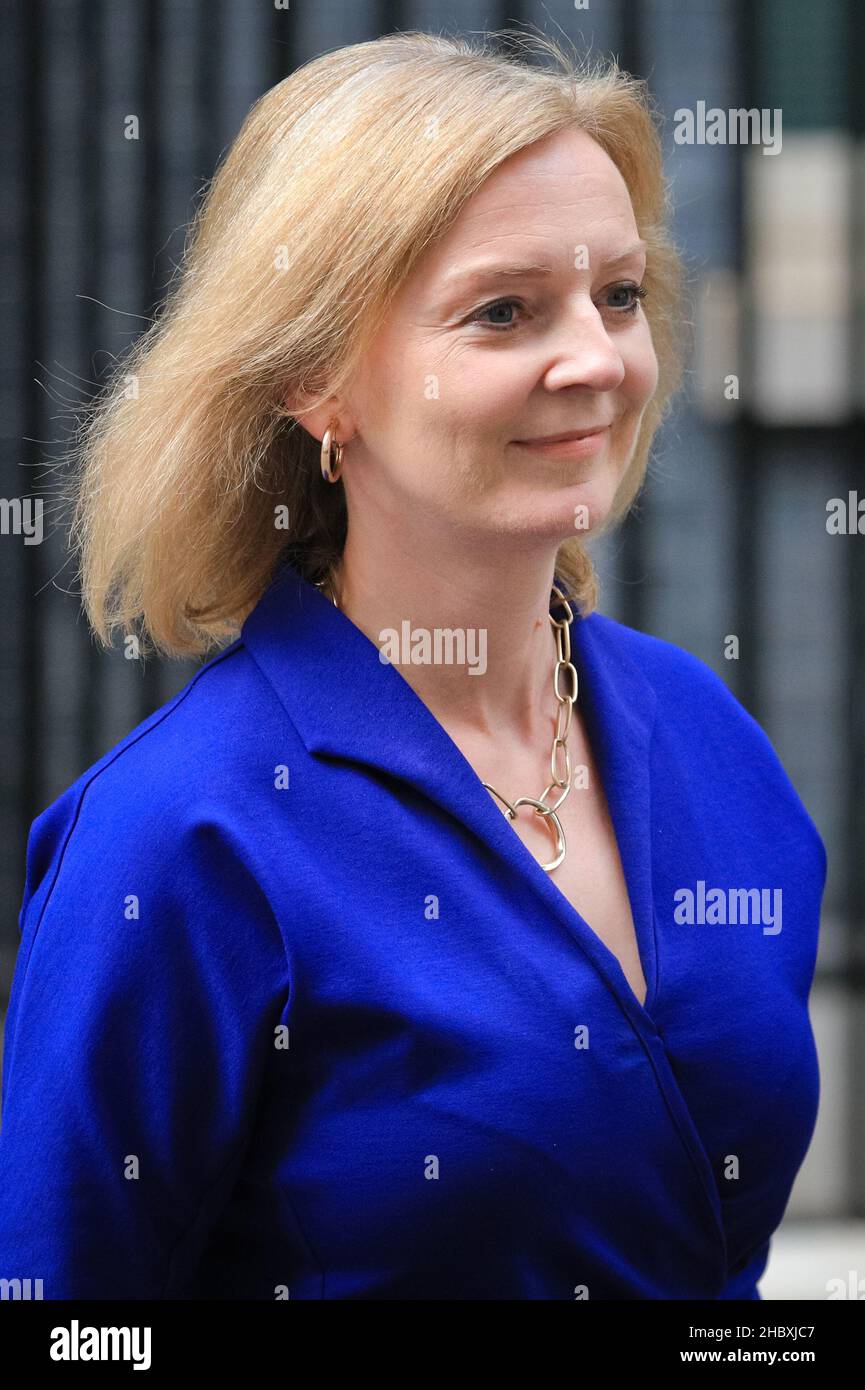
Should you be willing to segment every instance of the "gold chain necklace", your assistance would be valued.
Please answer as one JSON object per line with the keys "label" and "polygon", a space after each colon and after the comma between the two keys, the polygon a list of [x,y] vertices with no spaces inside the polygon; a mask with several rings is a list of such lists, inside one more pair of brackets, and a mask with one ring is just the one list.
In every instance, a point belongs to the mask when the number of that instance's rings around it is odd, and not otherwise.
{"label": "gold chain necklace", "polygon": [[[550,760],[551,779],[538,799],[522,795],[511,802],[486,781],[481,784],[501,802],[508,819],[513,820],[519,807],[527,804],[552,827],[556,848],[555,859],[540,866],[550,874],[563,862],[567,851],[565,832],[557,813],[570,791],[572,784],[572,768],[567,742],[574,704],[578,695],[578,674],[570,659],[570,625],[573,619],[572,608],[561,591],[554,583],[551,594],[556,600],[555,606],[564,607],[567,617],[558,621],[548,614],[554,633],[557,654],[553,683],[557,704],[556,724]],[[327,593],[334,605],[340,608],[330,576],[315,586]],[[545,804],[545,798],[557,788],[561,793],[553,806]],[[560,691],[560,675],[563,671],[567,678],[567,687],[564,692]]]}

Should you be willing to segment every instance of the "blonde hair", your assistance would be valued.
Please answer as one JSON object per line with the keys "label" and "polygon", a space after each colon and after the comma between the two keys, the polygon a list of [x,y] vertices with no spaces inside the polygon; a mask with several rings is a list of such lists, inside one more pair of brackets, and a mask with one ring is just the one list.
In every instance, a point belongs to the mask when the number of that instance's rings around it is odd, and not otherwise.
{"label": "blonde hair", "polygon": [[[645,412],[630,466],[603,530],[622,519],[643,483],[653,436],[681,379],[682,265],[665,229],[667,202],[660,141],[645,83],[619,70],[615,60],[577,61],[550,38],[506,31],[482,36],[480,43],[413,30],[338,49],[311,60],[262,95],[250,110],[192,222],[181,268],[162,312],[114,369],[103,391],[86,406],[70,450],[76,470],[70,543],[79,559],[83,604],[92,629],[106,647],[115,628],[172,657],[200,655],[233,639],[283,558],[313,582],[323,579],[340,556],[346,532],[345,490],[322,482],[318,443],[285,412],[285,396],[301,391],[310,407],[342,390],[419,256],[454,222],[464,205],[506,157],[565,127],[583,128],[612,157],[628,187],[640,236],[647,241],[646,309],[659,366],[658,387]],[[597,577],[579,535],[561,545],[555,567],[585,614],[597,605]],[[551,65],[531,62],[532,52],[551,59]]]}

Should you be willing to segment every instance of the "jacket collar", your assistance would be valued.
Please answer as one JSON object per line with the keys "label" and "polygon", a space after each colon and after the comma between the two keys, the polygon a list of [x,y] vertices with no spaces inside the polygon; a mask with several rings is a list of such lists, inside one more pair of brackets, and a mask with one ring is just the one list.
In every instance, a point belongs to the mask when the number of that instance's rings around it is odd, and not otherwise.
{"label": "jacket collar", "polygon": [[[394,665],[380,661],[377,646],[321,592],[289,565],[282,565],[243,625],[241,639],[284,705],[309,753],[369,765],[411,785],[452,815],[533,882],[535,888],[573,931],[574,910],[515,832],[459,748]],[[579,699],[619,844],[648,985],[647,1009],[653,996],[654,946],[651,886],[651,798],[649,752],[657,701],[652,685],[627,650],[629,630],[599,614],[583,616],[575,611],[571,631],[572,659],[579,675]]]}

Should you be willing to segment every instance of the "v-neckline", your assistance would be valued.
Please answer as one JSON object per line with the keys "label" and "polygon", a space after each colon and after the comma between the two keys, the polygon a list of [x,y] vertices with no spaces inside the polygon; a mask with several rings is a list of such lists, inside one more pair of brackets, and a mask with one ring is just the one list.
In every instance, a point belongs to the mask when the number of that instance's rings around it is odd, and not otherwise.
{"label": "v-neckline", "polygon": [[[635,943],[642,973],[646,984],[646,999],[641,1003],[626,975],[620,959],[556,883],[554,877],[546,871],[500,810],[499,814],[511,838],[509,842],[513,850],[514,867],[519,869],[535,891],[548,898],[552,893],[555,897],[558,912],[578,939],[590,938],[594,951],[605,962],[605,974],[613,976],[619,989],[624,992],[630,1004],[648,1023],[653,1032],[658,1029],[650,1009],[655,1004],[655,950],[653,945],[650,964],[647,958],[646,946],[640,930],[640,915],[633,901],[631,883],[616,824],[615,813],[610,805],[610,814],[633,918]],[[489,795],[479,777],[479,788]],[[603,783],[603,775],[599,770],[599,775]]]}
{"label": "v-neckline", "polygon": [[[610,776],[603,750],[598,747],[597,735],[602,715],[595,691],[586,698],[582,670],[577,667],[587,738],[609,812],[631,908],[637,953],[646,985],[646,999],[642,1004],[633,989],[616,954],[572,903],[521,838],[484,784],[482,779],[445,728],[410,686],[412,693],[424,706],[471,775],[479,803],[487,803],[506,834],[500,849],[511,862],[513,867],[542,898],[555,904],[558,915],[581,944],[589,941],[596,964],[601,964],[607,981],[625,996],[631,1008],[654,1034],[658,1029],[652,1011],[656,1003],[657,988],[657,954],[654,927],[654,903],[650,882],[648,894],[642,897],[635,890],[634,858],[636,851],[634,837],[624,833],[624,809],[619,796],[620,788]],[[577,630],[585,619],[571,627],[572,659],[579,657],[582,644],[576,641]],[[648,821],[642,829],[645,842],[650,840],[650,826]],[[650,934],[646,934],[645,907],[649,909]]]}
{"label": "v-neckline", "polygon": [[[611,699],[614,692],[599,649],[587,637],[586,618],[575,610],[570,632],[572,659],[578,671],[579,699],[584,717],[587,737],[611,819],[633,919],[636,947],[646,985],[646,1000],[641,1003],[626,976],[619,958],[558,886],[517,833],[466,755],[395,665],[401,684],[434,724],[464,768],[477,806],[461,802],[461,821],[490,843],[483,831],[489,823],[497,825],[502,834],[495,836],[497,852],[509,862],[512,868],[547,903],[589,955],[617,996],[653,1035],[659,1031],[652,1012],[657,1003],[657,954],[651,874],[649,751],[655,708],[652,688],[648,721],[635,716],[629,730],[626,719],[613,720]],[[637,816],[629,820],[624,770],[641,784],[632,797]]]}
{"label": "v-neckline", "polygon": [[[395,664],[383,663],[374,641],[315,586],[289,567],[279,573],[241,631],[259,665],[273,682],[309,751],[369,764],[407,782],[446,811],[508,865],[521,882],[532,889],[577,942],[637,1028],[658,1035],[653,1016],[658,1000],[654,902],[652,890],[650,749],[657,704],[655,690],[630,654],[614,621],[596,613],[582,615],[575,607],[570,646],[580,685],[578,695],[593,756],[611,818],[633,917],[637,950],[647,990],[644,1004],[639,1001],[616,955],[566,897],[512,827],[468,759]],[[345,663],[352,665],[353,681],[344,680]],[[380,718],[367,717],[374,708]]]}

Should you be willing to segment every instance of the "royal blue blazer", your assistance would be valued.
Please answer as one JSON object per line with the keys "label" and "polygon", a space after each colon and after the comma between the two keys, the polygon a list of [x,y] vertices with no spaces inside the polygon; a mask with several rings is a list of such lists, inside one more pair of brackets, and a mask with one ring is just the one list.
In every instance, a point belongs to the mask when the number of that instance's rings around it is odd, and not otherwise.
{"label": "royal blue blazer", "polygon": [[234,642],[200,669],[184,689],[107,753],[32,823],[17,958],[5,1035],[0,1172],[0,1279],[40,1281],[44,1299],[752,1299],[815,1125],[820,1077],[808,1010],[826,868],[825,846],[765,734],[707,665],[681,649],[596,613],[573,618],[572,645],[584,715],[619,843],[648,991],[641,1006],[613,955],[542,868],[443,727],[371,640],[294,569],[281,566]]}

